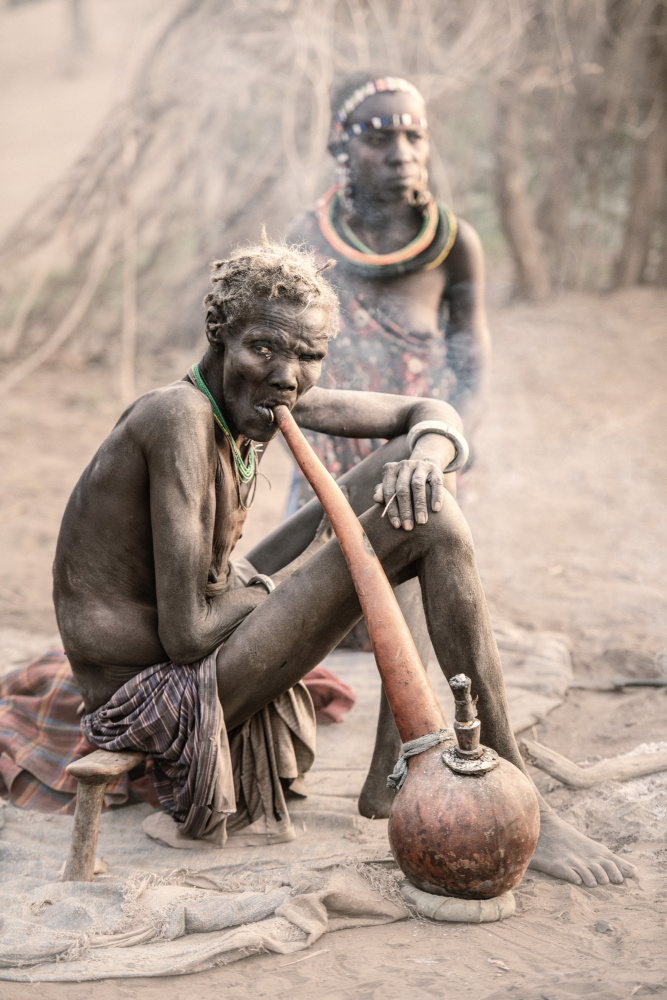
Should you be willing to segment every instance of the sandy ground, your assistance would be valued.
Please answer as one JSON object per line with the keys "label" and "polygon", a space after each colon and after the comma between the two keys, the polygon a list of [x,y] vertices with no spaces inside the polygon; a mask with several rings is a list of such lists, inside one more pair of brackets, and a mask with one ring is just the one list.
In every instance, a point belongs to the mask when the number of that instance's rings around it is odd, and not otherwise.
{"label": "sandy ground", "polygon": [[[528,627],[555,629],[569,636],[578,676],[658,676],[667,670],[667,611],[662,583],[665,560],[667,467],[662,434],[667,421],[664,387],[667,376],[664,319],[667,295],[646,289],[601,299],[567,295],[541,308],[517,306],[492,312],[496,362],[487,418],[479,437],[479,463],[464,500],[489,601],[498,612]],[[97,984],[39,985],[0,984],[0,996],[14,999],[36,995],[70,1000],[173,996],[194,988],[201,997],[358,997],[547,998],[593,997],[607,1000],[667,995],[665,786],[641,786],[632,793],[619,785],[583,796],[536,772],[540,786],[558,810],[636,861],[642,877],[623,886],[584,890],[530,874],[517,891],[519,914],[508,923],[483,927],[436,926],[414,921],[326,936],[305,961],[290,966],[285,957],[268,955],[185,979],[114,981]],[[2,480],[0,487],[0,627],[34,633],[36,642],[56,629],[50,599],[50,568],[61,512],[76,478],[119,414],[115,373],[64,365],[41,372],[2,401],[0,424]],[[631,751],[641,743],[665,741],[667,694],[648,690],[618,695],[571,690],[566,702],[537,727],[538,740],[577,761]],[[259,497],[241,544],[244,549],[278,522],[286,494],[291,461],[277,442],[268,451],[265,468],[274,488],[260,481]],[[141,389],[182,374],[187,358],[175,353],[141,365]],[[612,795],[624,800],[615,825],[600,805]],[[637,820],[651,795],[663,798],[650,823]]]}

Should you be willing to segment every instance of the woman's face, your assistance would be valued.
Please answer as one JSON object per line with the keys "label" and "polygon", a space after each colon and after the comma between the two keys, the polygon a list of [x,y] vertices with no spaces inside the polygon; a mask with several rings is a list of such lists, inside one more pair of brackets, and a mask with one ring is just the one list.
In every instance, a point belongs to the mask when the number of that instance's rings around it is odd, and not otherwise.
{"label": "woman's face", "polygon": [[[356,196],[371,201],[413,203],[415,191],[421,192],[425,186],[426,173],[430,147],[426,128],[416,125],[402,126],[391,126],[378,130],[371,128],[346,142],[345,150],[349,155],[350,179]],[[426,111],[423,101],[413,94],[401,92],[385,92],[368,98],[360,104],[350,116],[347,124],[366,122],[375,117],[409,114],[414,118],[426,118]]]}

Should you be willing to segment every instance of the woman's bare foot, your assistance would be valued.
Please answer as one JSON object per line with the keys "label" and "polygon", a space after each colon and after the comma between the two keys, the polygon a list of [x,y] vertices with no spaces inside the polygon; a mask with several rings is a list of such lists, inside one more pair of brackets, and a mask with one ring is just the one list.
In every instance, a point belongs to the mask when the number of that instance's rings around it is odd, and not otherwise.
{"label": "woman's bare foot", "polygon": [[591,887],[610,883],[619,884],[627,877],[633,877],[636,873],[635,867],[577,830],[549,809],[541,812],[540,833],[537,846],[529,867],[571,883]]}

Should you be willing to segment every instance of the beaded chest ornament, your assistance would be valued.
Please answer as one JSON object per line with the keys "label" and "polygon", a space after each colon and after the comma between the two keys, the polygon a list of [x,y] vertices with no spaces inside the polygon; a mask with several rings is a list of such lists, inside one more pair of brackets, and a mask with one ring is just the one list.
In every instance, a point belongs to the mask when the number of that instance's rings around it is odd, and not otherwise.
{"label": "beaded chest ornament", "polygon": [[214,419],[228,442],[233,456],[236,472],[241,483],[246,483],[253,479],[256,469],[256,462],[255,447],[251,443],[246,462],[242,458],[235,440],[219,407],[212,395],[200,373],[198,364],[194,364],[188,372],[188,376],[196,386],[208,399],[212,407]]}

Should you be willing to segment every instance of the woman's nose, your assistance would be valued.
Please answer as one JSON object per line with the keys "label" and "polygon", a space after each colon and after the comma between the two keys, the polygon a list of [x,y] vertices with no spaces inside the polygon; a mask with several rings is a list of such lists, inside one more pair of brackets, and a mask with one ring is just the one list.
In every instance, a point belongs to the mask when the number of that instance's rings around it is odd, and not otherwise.
{"label": "woman's nose", "polygon": [[405,133],[401,131],[397,131],[394,135],[393,140],[389,148],[389,157],[391,162],[407,162],[412,158],[413,150],[411,145]]}
{"label": "woman's nose", "polygon": [[269,378],[269,383],[272,388],[275,388],[282,392],[296,391],[297,387],[297,363],[283,362],[274,367]]}

